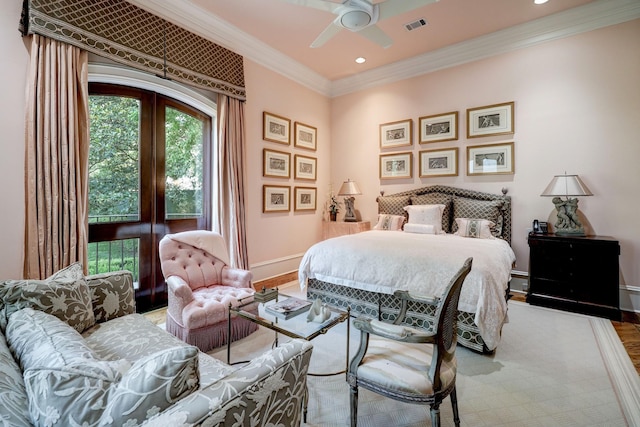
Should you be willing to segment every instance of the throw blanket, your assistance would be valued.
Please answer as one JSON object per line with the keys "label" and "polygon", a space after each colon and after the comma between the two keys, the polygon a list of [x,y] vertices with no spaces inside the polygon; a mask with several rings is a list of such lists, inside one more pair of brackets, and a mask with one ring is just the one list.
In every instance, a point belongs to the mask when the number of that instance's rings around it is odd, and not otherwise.
{"label": "throw blanket", "polygon": [[379,293],[391,294],[398,289],[409,290],[423,295],[440,296],[453,276],[462,266],[466,258],[473,257],[473,266],[463,285],[459,305],[459,310],[475,314],[475,322],[488,348],[495,348],[499,341],[501,328],[506,318],[507,306],[504,295],[510,278],[512,264],[515,260],[515,254],[506,241],[499,239],[483,239],[467,238],[449,234],[434,235],[391,231],[374,230],[330,239],[315,244],[305,254],[300,264],[299,275],[300,287],[304,289],[308,277],[331,283]]}

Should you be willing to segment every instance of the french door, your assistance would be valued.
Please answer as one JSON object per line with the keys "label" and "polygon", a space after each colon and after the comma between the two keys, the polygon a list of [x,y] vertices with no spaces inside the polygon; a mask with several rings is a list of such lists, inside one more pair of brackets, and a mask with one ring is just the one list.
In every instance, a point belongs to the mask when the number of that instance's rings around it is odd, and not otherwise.
{"label": "french door", "polygon": [[133,271],[138,311],[145,311],[166,305],[167,296],[166,287],[159,264],[158,243],[165,234],[194,229],[210,229],[211,222],[211,118],[190,106],[156,93],[130,87],[93,83],[90,87],[89,217],[89,273],[95,273],[123,269]]}

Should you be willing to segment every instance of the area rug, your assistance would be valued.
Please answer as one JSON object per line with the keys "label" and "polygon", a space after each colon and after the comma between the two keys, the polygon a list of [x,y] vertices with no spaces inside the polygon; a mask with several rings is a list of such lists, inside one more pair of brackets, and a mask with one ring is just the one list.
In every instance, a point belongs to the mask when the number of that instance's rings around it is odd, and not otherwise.
{"label": "area rug", "polygon": [[[509,301],[509,322],[503,326],[501,343],[493,355],[483,355],[459,346],[457,350],[458,368],[457,386],[461,425],[470,427],[493,426],[640,426],[640,379],[609,320],[532,306],[525,303]],[[308,376],[310,398],[307,422],[308,426],[344,426],[349,424],[349,389],[343,373],[331,376]],[[393,401],[360,388],[358,414],[358,426],[430,426],[429,408]],[[345,368],[347,327],[345,322],[313,340],[314,347],[310,368],[312,374],[334,373]],[[262,327],[257,333],[231,344],[231,363],[250,359],[270,348],[274,342],[274,332]],[[448,397],[441,406],[442,426],[453,426],[451,405]],[[351,328],[350,355],[354,354],[359,336],[355,329]],[[226,362],[226,347],[209,353]],[[298,286],[286,287],[289,294],[300,296]]]}

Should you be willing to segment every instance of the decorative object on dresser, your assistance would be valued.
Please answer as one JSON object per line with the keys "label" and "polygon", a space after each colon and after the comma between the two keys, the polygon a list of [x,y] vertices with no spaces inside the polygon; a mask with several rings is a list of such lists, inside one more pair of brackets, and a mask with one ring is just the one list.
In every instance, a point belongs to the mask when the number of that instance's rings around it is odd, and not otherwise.
{"label": "decorative object on dresser", "polygon": [[[575,196],[592,196],[593,194],[577,175],[567,175],[565,171],[565,175],[556,175],[542,193],[541,196],[553,197],[553,202],[557,212],[557,219],[554,225],[554,234],[561,235],[585,236],[585,231],[584,226],[580,218],[578,207],[578,200]],[[564,201],[561,197],[565,197]],[[575,198],[568,198],[571,196]]]}
{"label": "decorative object on dresser", "polygon": [[528,238],[530,250],[529,267],[529,282],[527,300],[530,304],[539,305],[606,317],[620,321],[621,315],[619,304],[619,260],[620,248],[618,240],[607,236],[592,236],[584,237],[535,234],[531,233]]}
{"label": "decorative object on dresser", "polygon": [[349,179],[343,183],[338,193],[339,196],[345,196],[344,202],[346,210],[344,221],[347,222],[356,222],[357,218],[356,213],[354,207],[355,195],[360,195],[362,194],[355,182]]}

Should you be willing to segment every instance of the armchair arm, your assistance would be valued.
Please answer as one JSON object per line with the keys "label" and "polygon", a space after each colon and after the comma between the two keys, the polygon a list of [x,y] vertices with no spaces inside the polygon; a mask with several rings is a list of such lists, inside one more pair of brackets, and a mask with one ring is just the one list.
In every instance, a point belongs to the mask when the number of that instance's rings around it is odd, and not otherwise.
{"label": "armchair arm", "polygon": [[96,323],[104,322],[119,317],[130,314],[135,313],[135,294],[133,286],[133,276],[131,272],[124,270],[118,271],[91,275],[84,277],[89,289]]}
{"label": "armchair arm", "polygon": [[310,342],[298,339],[294,339],[277,347],[255,359],[245,366],[205,388],[184,398],[154,418],[143,424],[147,427],[162,426],[183,426],[202,425],[213,426],[236,425],[257,425],[258,421],[265,424],[276,425],[301,425],[302,404],[306,391],[307,372],[313,347]]}
{"label": "armchair arm", "polygon": [[394,296],[402,300],[413,301],[427,304],[436,305],[439,303],[440,299],[441,298],[430,295],[424,295],[411,292],[403,290],[397,290],[394,292]]}
{"label": "armchair arm", "polygon": [[371,334],[379,336],[396,341],[410,343],[435,343],[435,335],[421,329],[412,328],[405,325],[396,325],[373,319],[365,318],[358,318],[353,321],[353,326],[364,333]]}
{"label": "armchair arm", "polygon": [[192,301],[194,300],[193,293],[189,285],[181,277],[173,275],[166,279],[168,295],[168,305],[167,310],[171,317],[176,321],[182,324],[183,309]]}
{"label": "armchair arm", "polygon": [[222,284],[226,286],[230,286],[238,288],[251,288],[251,281],[253,277],[252,273],[248,270],[233,268],[226,266],[222,268],[221,276],[221,280]]}

